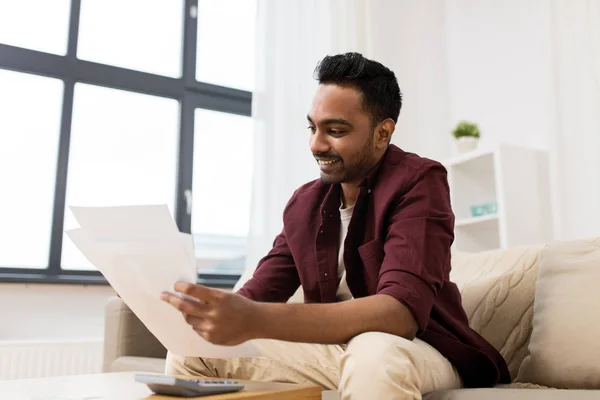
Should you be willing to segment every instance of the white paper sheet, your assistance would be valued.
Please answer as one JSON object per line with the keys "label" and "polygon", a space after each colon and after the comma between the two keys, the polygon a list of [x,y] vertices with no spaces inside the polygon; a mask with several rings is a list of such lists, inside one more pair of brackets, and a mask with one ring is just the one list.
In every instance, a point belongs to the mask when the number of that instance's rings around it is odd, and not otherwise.
{"label": "white paper sheet", "polygon": [[85,229],[97,239],[112,240],[123,240],[130,241],[157,238],[165,238],[176,235],[186,236],[183,242],[191,263],[195,271],[196,266],[194,248],[193,237],[189,234],[179,232],[169,210],[166,205],[143,205],[138,206],[92,207],[83,207],[71,206],[70,210],[80,226]]}
{"label": "white paper sheet", "polygon": [[171,292],[176,281],[196,282],[195,257],[190,259],[189,250],[194,251],[191,236],[178,232],[174,223],[166,222],[165,211],[171,220],[167,206],[146,206],[132,207],[97,207],[72,207],[73,212],[81,228],[67,231],[67,235],[92,264],[100,271],[129,307],[144,324],[168,350],[177,355],[216,358],[247,357],[256,356],[261,354],[251,341],[237,346],[220,346],[211,344],[198,335],[185,321],[183,315],[170,305],[159,299],[161,292],[167,290]]}

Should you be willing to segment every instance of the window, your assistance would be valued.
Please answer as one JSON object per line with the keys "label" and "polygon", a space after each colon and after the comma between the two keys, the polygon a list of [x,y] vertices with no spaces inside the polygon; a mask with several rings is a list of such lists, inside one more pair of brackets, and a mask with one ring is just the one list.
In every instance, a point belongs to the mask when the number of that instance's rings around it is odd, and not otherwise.
{"label": "window", "polygon": [[256,2],[252,1],[240,0],[198,0],[198,13],[197,46],[198,61],[196,65],[196,78],[200,81],[252,91],[254,87],[255,31]]}
{"label": "window", "polygon": [[[4,70],[0,70],[0,110],[4,110],[0,119],[0,186],[3,191],[0,210],[0,240],[2,251],[0,251],[0,265],[7,265],[38,269],[47,267],[50,245],[53,199],[58,151],[63,84],[60,80]],[[34,103],[30,94],[36,92]]]}
{"label": "window", "polygon": [[250,215],[251,186],[253,159],[253,143],[252,120],[248,117],[213,111],[196,109],[195,114],[194,162],[193,188],[198,195],[193,196],[191,230],[194,235],[196,254],[201,255],[198,266],[200,271],[206,271],[239,274],[243,268],[245,241],[249,229]]}
{"label": "window", "polygon": [[0,43],[58,55],[65,55],[67,51],[70,5],[70,0],[35,0],[21,1],[1,0],[0,5]]}
{"label": "window", "polygon": [[[65,227],[77,226],[67,206],[102,206],[148,204],[167,204],[170,210],[174,210],[177,172],[178,121],[179,107],[175,100],[78,83],[75,87],[65,211]],[[92,266],[64,234],[63,238],[62,267],[66,269],[94,269]]]}
{"label": "window", "polygon": [[[158,0],[151,2],[139,0],[34,0],[26,2],[0,2],[0,172],[3,194],[0,210],[0,242],[7,245],[0,254],[0,281],[23,281],[105,283],[101,276],[63,234],[75,223],[67,206],[167,203],[181,231],[194,234],[201,282],[231,286],[241,274],[249,223],[253,140],[251,109],[253,81],[255,0]],[[218,165],[224,153],[236,163]]]}
{"label": "window", "polygon": [[81,0],[79,39],[77,58],[160,75],[175,77],[181,77],[181,51],[183,35],[183,0]]}

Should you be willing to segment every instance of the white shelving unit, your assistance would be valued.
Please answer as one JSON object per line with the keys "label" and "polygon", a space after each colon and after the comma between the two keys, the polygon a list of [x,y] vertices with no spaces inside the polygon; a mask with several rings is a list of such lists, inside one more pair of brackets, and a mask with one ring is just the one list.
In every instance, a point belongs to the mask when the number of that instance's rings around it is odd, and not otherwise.
{"label": "white shelving unit", "polygon": [[[448,171],[452,205],[455,215],[455,248],[462,251],[480,251],[539,243],[551,240],[553,236],[552,231],[548,165],[547,154],[543,151],[502,144],[492,149],[480,149],[448,160],[444,163]],[[473,216],[470,207],[488,203],[496,203],[497,209],[496,213]]]}

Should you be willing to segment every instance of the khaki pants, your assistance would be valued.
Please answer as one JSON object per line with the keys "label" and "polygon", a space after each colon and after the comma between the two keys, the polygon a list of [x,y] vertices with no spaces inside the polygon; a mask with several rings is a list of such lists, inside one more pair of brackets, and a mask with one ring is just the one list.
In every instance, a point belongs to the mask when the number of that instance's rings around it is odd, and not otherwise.
{"label": "khaki pants", "polygon": [[445,358],[433,347],[418,339],[411,341],[388,334],[376,332],[368,332],[356,336],[345,346],[296,343],[271,340],[255,340],[263,357],[226,359],[213,359],[193,357],[180,357],[169,353],[165,373],[170,374],[197,375],[210,377],[320,385],[326,389],[339,390],[342,399],[421,399],[421,395],[436,390],[461,388],[461,381],[459,375],[449,361]]}

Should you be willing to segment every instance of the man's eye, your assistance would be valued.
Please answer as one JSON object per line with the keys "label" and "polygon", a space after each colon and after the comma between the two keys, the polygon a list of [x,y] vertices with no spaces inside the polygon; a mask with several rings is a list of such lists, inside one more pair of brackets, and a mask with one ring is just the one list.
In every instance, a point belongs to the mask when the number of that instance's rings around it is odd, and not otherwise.
{"label": "man's eye", "polygon": [[308,128],[313,134],[316,130],[316,127],[312,126],[308,126],[307,130]]}
{"label": "man's eye", "polygon": [[330,134],[335,135],[343,135],[345,132],[346,131],[338,130],[331,129],[329,130]]}

